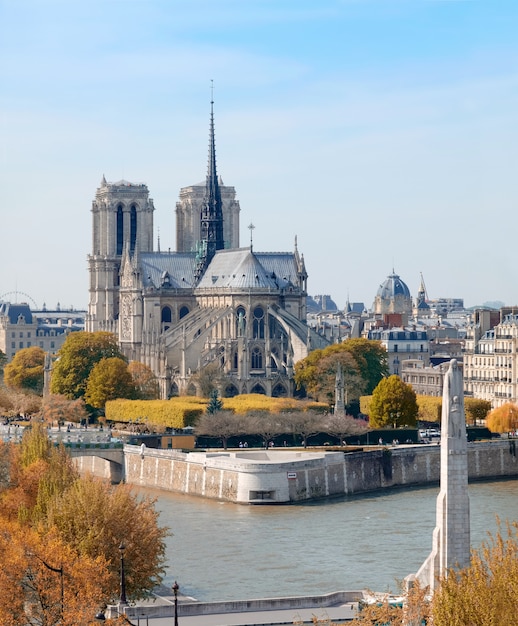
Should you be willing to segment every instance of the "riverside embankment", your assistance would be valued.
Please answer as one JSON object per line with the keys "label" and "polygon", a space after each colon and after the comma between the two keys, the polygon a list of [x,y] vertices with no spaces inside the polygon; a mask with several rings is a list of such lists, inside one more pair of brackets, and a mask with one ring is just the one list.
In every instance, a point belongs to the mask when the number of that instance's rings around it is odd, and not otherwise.
{"label": "riverside embankment", "polygon": [[[270,450],[255,449],[213,452],[185,452],[155,449],[126,445],[121,449],[120,460],[121,475],[126,482],[143,487],[156,488],[208,498],[239,503],[280,503],[299,502],[335,496],[360,494],[389,488],[426,485],[438,483],[440,475],[440,445],[428,445],[377,447],[357,452],[276,449]],[[470,443],[468,447],[468,470],[470,481],[517,477],[518,471],[515,440],[494,440]],[[79,469],[107,478],[118,474],[109,467],[114,461],[102,459],[91,449],[87,452],[76,448],[73,452]]]}

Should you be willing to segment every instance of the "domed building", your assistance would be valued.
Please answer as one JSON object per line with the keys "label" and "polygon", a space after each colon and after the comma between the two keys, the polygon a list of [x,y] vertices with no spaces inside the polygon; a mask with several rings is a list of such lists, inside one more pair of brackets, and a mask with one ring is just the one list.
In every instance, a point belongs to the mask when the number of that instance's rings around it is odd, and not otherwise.
{"label": "domed building", "polygon": [[407,284],[393,271],[379,287],[373,305],[373,311],[375,315],[389,315],[398,314],[403,316],[403,322],[405,324],[412,312],[413,306],[412,299]]}

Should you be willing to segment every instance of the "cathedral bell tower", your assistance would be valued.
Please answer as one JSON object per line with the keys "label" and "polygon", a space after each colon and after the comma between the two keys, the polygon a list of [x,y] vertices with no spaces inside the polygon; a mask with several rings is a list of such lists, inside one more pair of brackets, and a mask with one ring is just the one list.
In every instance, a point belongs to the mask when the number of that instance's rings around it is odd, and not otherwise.
{"label": "cathedral bell tower", "polygon": [[92,204],[93,226],[93,248],[88,260],[90,282],[89,287],[89,305],[85,328],[89,331],[105,330],[118,333],[120,273],[122,257],[125,250],[132,256],[136,250],[143,252],[152,251],[153,241],[153,217],[154,207],[146,185],[128,182],[124,180],[113,183],[107,182],[104,175]]}

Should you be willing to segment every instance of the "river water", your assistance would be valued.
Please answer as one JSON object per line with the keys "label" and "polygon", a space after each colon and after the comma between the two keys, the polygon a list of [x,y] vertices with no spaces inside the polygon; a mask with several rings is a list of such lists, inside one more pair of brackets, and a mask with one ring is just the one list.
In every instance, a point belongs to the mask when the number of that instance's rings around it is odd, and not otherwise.
{"label": "river water", "polygon": [[[248,506],[213,501],[158,490],[142,489],[142,493],[157,497],[157,507],[160,512],[160,523],[169,527],[173,533],[167,540],[167,573],[164,583],[169,587],[176,578],[182,593],[202,601],[321,594],[339,590],[370,589],[378,591],[398,591],[397,582],[410,573],[415,573],[431,551],[438,486],[424,488],[401,490],[301,504]],[[497,527],[496,514],[503,520],[518,520],[518,480],[470,484],[471,546],[478,547]]]}

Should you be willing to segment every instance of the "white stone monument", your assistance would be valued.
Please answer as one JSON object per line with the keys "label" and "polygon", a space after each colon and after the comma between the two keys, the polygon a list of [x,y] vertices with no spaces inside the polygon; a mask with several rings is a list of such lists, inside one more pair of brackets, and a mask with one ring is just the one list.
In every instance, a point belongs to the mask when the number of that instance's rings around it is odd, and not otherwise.
{"label": "white stone monument", "polygon": [[[432,593],[436,586],[438,579],[446,574],[449,569],[454,568],[462,569],[470,564],[470,521],[468,485],[467,438],[464,408],[463,377],[456,360],[452,360],[444,379],[443,388],[441,431],[441,448],[440,491],[437,499],[436,516],[436,525],[433,535],[433,544],[432,551],[415,576],[423,587],[429,586]],[[415,577],[409,576],[408,581]]]}

